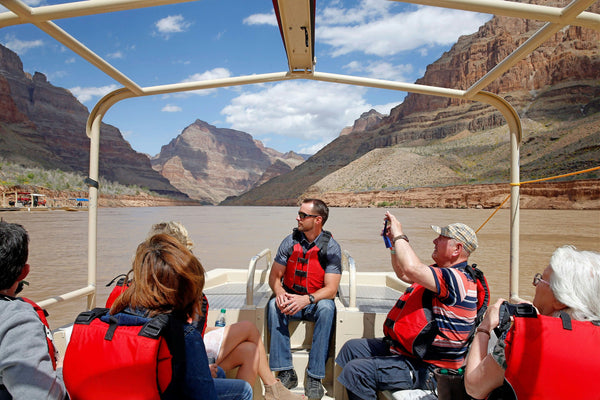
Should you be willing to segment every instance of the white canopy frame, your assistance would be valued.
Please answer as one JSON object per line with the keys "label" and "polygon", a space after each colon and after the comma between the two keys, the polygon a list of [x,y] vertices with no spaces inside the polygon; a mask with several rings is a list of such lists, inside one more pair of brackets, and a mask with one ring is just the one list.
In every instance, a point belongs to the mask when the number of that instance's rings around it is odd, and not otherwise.
{"label": "white canopy frame", "polygon": [[[511,148],[510,165],[511,202],[510,207],[510,266],[509,299],[519,301],[519,192],[520,179],[519,168],[519,155],[522,132],[520,118],[512,106],[500,96],[482,90],[558,31],[569,24],[600,30],[600,15],[584,11],[598,0],[574,0],[564,8],[543,6],[500,0],[391,0],[402,2],[546,21],[544,25],[525,42],[465,91],[461,90],[320,72],[314,70],[315,60],[305,58],[314,56],[314,49],[308,49],[304,57],[288,54],[288,71],[220,79],[145,87],[139,85],[52,22],[52,20],[186,2],[194,0],[91,0],[32,8],[19,0],[0,0],[1,4],[11,11],[0,14],[0,27],[31,23],[124,86],[104,96],[96,105],[87,120],[86,131],[91,140],[90,144],[88,238],[88,283],[86,287],[40,302],[40,306],[47,307],[61,301],[86,296],[88,309],[96,306],[97,232],[100,128],[103,117],[110,108],[122,100],[138,97],[188,91],[299,79],[306,79],[461,99],[486,103],[496,108],[505,118],[509,127]],[[314,38],[308,36],[314,32],[314,27],[306,27],[306,21],[311,20],[307,14],[314,5],[314,0],[272,0],[282,17],[280,23],[290,30],[301,28],[305,35],[282,35],[287,53],[302,46],[299,40],[314,46]],[[304,2],[303,7],[297,7],[300,1]]]}

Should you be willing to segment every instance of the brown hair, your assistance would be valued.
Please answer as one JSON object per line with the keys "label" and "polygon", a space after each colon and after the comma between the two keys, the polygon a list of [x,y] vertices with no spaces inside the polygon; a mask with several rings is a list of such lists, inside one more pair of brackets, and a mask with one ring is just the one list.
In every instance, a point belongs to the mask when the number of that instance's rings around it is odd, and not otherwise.
{"label": "brown hair", "polygon": [[319,199],[313,198],[307,198],[302,201],[302,204],[311,203],[312,203],[312,208],[313,212],[322,217],[322,225],[324,225],[328,219],[329,209],[325,202]]}
{"label": "brown hair", "polygon": [[166,234],[157,234],[138,245],[132,267],[133,277],[130,287],[117,298],[111,309],[110,313],[115,314],[122,311],[127,307],[147,310],[150,317],[163,313],[172,313],[179,318],[185,320],[189,317],[201,314],[200,305],[205,277],[205,272],[199,260],[182,244],[175,238]]}

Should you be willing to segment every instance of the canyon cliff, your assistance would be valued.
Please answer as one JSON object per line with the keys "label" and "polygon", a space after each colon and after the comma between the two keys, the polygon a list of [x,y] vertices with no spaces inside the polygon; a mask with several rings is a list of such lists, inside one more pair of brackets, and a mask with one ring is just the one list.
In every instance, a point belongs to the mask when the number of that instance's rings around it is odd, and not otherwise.
{"label": "canyon cliff", "polygon": [[[431,187],[464,184],[509,182],[509,132],[501,114],[490,106],[460,99],[452,99],[411,93],[387,116],[379,117],[366,113],[349,129],[344,129],[343,134],[297,168],[266,183],[237,198],[228,199],[224,204],[241,205],[296,205],[299,198],[314,195],[324,197],[329,193],[345,193],[352,197],[363,191],[381,190],[388,191],[427,186]],[[506,99],[518,112],[524,126],[521,150],[521,174],[523,180],[548,177],[596,167],[600,158],[600,80],[600,33],[591,29],[572,26],[562,29],[485,89]],[[452,48],[429,66],[419,84],[461,89],[466,89],[476,82],[510,52],[529,38],[542,22],[495,16],[474,34],[462,36]],[[566,1],[535,1],[536,4],[566,6]],[[600,179],[597,171],[577,178]],[[600,12],[600,3],[595,3],[589,11]]]}
{"label": "canyon cliff", "polygon": [[[198,120],[186,128],[180,135],[162,148],[160,153],[151,161],[147,155],[134,151],[117,128],[106,124],[102,124],[100,144],[100,175],[110,181],[147,188],[156,193],[182,200],[190,198],[196,200],[201,204],[216,204],[228,197],[243,193],[275,176],[291,171],[304,161],[304,157],[292,152],[282,153],[267,147],[244,132],[216,127]],[[24,165],[87,174],[89,166],[89,139],[84,131],[89,112],[68,90],[54,86],[48,82],[45,75],[37,72],[32,76],[23,71],[23,65],[17,54],[0,45],[0,155],[4,160]]]}
{"label": "canyon cliff", "polygon": [[[22,63],[17,54],[0,45],[0,155],[5,160],[31,166],[88,174],[89,167],[89,154],[90,142],[84,131],[89,112],[68,90],[50,85],[45,75],[37,72],[32,76],[24,72]],[[148,188],[157,193],[183,199],[188,197],[170,184],[168,180],[153,170],[147,156],[133,150],[117,128],[103,123],[101,128],[100,149],[100,175],[111,181]]]}

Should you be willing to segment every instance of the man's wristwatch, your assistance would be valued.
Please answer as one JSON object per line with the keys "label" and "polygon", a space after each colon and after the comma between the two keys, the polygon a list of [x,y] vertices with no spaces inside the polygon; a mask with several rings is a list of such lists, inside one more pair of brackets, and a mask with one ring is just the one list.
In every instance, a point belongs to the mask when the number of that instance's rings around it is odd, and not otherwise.
{"label": "man's wristwatch", "polygon": [[310,303],[311,304],[315,304],[315,299],[313,295],[312,294],[308,294],[309,299]]}
{"label": "man's wristwatch", "polygon": [[403,234],[402,235],[398,235],[396,236],[392,239],[392,243],[395,244],[396,241],[401,239],[407,241],[405,242],[409,242],[409,240],[407,236]]}

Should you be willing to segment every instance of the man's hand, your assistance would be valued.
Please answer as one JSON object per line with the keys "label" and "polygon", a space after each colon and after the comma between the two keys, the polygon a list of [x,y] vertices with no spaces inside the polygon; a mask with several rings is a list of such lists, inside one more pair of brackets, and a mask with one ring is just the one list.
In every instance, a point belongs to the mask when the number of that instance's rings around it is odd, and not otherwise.
{"label": "man's hand", "polygon": [[385,214],[385,218],[389,221],[387,233],[388,238],[391,240],[395,237],[403,234],[402,226],[399,220],[392,214],[388,211]]}
{"label": "man's hand", "polygon": [[310,302],[310,301],[307,295],[303,295],[284,293],[281,295],[276,297],[276,303],[278,307],[283,314],[289,315],[293,315],[305,308]]}

